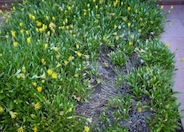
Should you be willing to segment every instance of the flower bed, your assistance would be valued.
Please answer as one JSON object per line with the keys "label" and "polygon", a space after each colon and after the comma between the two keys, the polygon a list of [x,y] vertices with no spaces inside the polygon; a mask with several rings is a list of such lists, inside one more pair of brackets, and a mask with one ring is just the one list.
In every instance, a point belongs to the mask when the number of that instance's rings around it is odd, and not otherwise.
{"label": "flower bed", "polygon": [[5,21],[4,21],[0,36],[0,96],[0,131],[61,131],[110,131],[114,130],[119,131],[175,131],[180,125],[178,121],[180,118],[178,111],[178,105],[172,91],[172,74],[174,67],[173,55],[163,43],[157,40],[164,29],[165,16],[155,3],[151,1],[144,2],[140,0],[127,0],[123,2],[117,1],[90,0],[80,1],[75,0],[63,1],[58,0],[48,1],[41,1],[27,0],[20,4],[13,6],[11,11],[4,14]]}

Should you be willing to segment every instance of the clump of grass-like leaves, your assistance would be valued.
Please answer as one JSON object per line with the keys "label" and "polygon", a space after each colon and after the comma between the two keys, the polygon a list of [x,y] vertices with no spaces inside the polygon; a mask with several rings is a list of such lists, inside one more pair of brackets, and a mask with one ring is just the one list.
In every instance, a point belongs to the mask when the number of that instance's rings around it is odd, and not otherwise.
{"label": "clump of grass-like leaves", "polygon": [[[128,0],[122,1],[116,0],[112,1],[108,0],[87,0],[83,1],[73,0],[53,0],[47,1],[23,0],[22,3],[15,3],[10,12],[4,12],[3,16],[4,20],[2,28],[0,32],[0,119],[0,131],[35,131],[33,132],[42,131],[83,131],[87,132],[91,130],[88,120],[75,114],[75,107],[78,102],[83,102],[89,94],[90,89],[86,75],[86,72],[91,73],[92,69],[89,68],[91,63],[96,61],[100,52],[98,50],[101,45],[107,48],[112,49],[118,48],[117,53],[112,51],[111,58],[113,64],[123,66],[126,58],[122,58],[121,52],[128,57],[132,54],[138,42],[143,42],[149,38],[159,37],[163,30],[164,17],[160,9],[157,8],[155,4],[151,5],[146,2],[142,2],[138,0]],[[137,85],[132,78],[138,78],[130,74],[128,81],[132,88]],[[147,63],[153,63],[153,60],[146,60],[146,54],[139,54]],[[127,129],[119,128],[118,124],[114,124],[117,131]],[[138,79],[140,89],[145,82]],[[172,125],[176,119],[171,120],[167,118]],[[155,118],[155,120],[163,124],[159,118]],[[158,107],[160,111],[165,110],[165,106],[164,108]],[[175,98],[166,104],[175,102]],[[170,114],[176,107],[170,108]],[[153,98],[153,105],[158,104]],[[162,57],[160,63],[162,64],[164,59]],[[113,127],[109,127],[109,131],[113,130]],[[168,89],[167,93],[161,93],[170,95]],[[138,89],[138,94],[143,94]],[[157,76],[153,82],[158,80]],[[161,83],[162,86],[168,85]],[[143,49],[147,52],[150,50]],[[152,80],[148,81],[152,84]],[[149,74],[154,76],[156,74]]]}

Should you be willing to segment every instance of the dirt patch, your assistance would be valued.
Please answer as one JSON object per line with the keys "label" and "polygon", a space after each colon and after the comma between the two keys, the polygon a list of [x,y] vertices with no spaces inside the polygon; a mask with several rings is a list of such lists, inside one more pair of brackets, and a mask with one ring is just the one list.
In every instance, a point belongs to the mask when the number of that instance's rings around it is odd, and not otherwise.
{"label": "dirt patch", "polygon": [[91,82],[94,87],[91,88],[95,90],[94,91],[86,101],[82,104],[77,106],[76,110],[78,115],[79,114],[82,115],[86,117],[91,118],[93,119],[93,123],[95,124],[98,122],[98,118],[100,115],[100,114],[106,107],[108,99],[115,97],[117,94],[118,90],[114,85],[116,74],[113,68],[110,64],[108,58],[103,55],[101,55],[96,63],[98,71],[97,72],[99,73],[101,82],[99,83],[94,79],[95,80]]}
{"label": "dirt patch", "polygon": [[[105,121],[99,121],[100,114],[107,108],[107,104],[108,100],[113,98],[117,96],[119,92],[123,97],[128,94],[132,94],[131,90],[127,88],[126,82],[124,82],[121,86],[117,87],[115,87],[115,83],[117,75],[120,74],[126,75],[130,72],[138,67],[138,66],[143,65],[143,61],[142,61],[135,52],[130,59],[129,57],[126,62],[125,66],[118,70],[119,71],[115,70],[115,66],[111,64],[108,56],[107,55],[108,51],[101,53],[96,63],[99,75],[101,82],[99,83],[98,84],[94,77],[91,83],[92,83],[94,91],[89,97],[86,101],[76,107],[76,114],[78,114],[88,118],[92,118],[93,123],[97,128],[104,129],[100,127],[107,124],[109,124]],[[153,116],[152,115],[151,111],[137,112],[137,107],[134,99],[131,99],[132,104],[131,105],[132,107],[130,111],[129,110],[129,115],[128,119],[120,121],[119,124],[123,127],[124,127],[128,128],[130,132],[149,132],[149,128],[146,122],[147,117]],[[107,116],[112,123],[114,122],[113,116],[112,114],[114,109],[112,108],[108,108],[108,114]],[[142,103],[149,103],[146,101],[142,101]],[[93,130],[94,132],[98,130]]]}

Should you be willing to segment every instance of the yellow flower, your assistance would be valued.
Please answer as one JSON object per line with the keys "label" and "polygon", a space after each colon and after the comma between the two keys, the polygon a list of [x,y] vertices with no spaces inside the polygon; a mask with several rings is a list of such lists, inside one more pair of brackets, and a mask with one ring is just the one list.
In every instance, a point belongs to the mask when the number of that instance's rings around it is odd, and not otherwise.
{"label": "yellow flower", "polygon": [[33,17],[31,16],[33,15],[29,14],[29,18]]}
{"label": "yellow flower", "polygon": [[11,9],[16,10],[16,8],[14,7]]}
{"label": "yellow flower", "polygon": [[36,110],[40,109],[41,105],[40,107],[40,103],[36,103],[35,105],[34,103],[34,109]]}
{"label": "yellow flower", "polygon": [[126,9],[129,11],[132,9],[129,7]]}
{"label": "yellow flower", "polygon": [[20,22],[19,25],[21,28],[23,26],[23,22]]}
{"label": "yellow flower", "polygon": [[37,28],[35,28],[37,33],[38,31],[39,33],[39,29]]}
{"label": "yellow flower", "polygon": [[56,51],[58,51],[60,49],[57,47],[52,48]]}
{"label": "yellow flower", "polygon": [[8,112],[10,113],[11,118],[13,118],[13,119],[17,117],[17,113],[12,111]]}
{"label": "yellow flower", "polygon": [[68,10],[71,10],[71,8],[72,7],[68,6]]}
{"label": "yellow flower", "polygon": [[47,25],[43,24],[42,29],[44,32],[47,28]]}
{"label": "yellow flower", "polygon": [[171,9],[175,8],[174,7],[173,4],[170,8]]}
{"label": "yellow flower", "polygon": [[160,5],[160,9],[163,9],[164,8],[163,4],[161,7]]}
{"label": "yellow flower", "polygon": [[79,44],[76,44],[76,49],[79,49]]}
{"label": "yellow flower", "polygon": [[134,39],[136,37],[133,35],[131,35],[131,38]]}
{"label": "yellow flower", "polygon": [[17,129],[17,132],[24,132],[24,131],[23,127],[21,127]]}
{"label": "yellow flower", "polygon": [[66,25],[68,23],[68,19],[67,18],[65,19]]}
{"label": "yellow flower", "polygon": [[1,9],[0,10],[0,14],[2,14],[3,13]]}
{"label": "yellow flower", "polygon": [[74,32],[71,30],[68,31],[72,34]]}
{"label": "yellow flower", "polygon": [[36,21],[36,24],[39,28],[42,24],[42,23],[38,21]]}
{"label": "yellow flower", "polygon": [[20,32],[23,33],[24,31],[24,29],[21,29]]}
{"label": "yellow flower", "polygon": [[37,83],[36,82],[31,83],[34,84],[32,85],[36,87],[37,85]]}
{"label": "yellow flower", "polygon": [[55,21],[55,17],[53,15],[52,20]]}
{"label": "yellow flower", "polygon": [[168,43],[164,44],[168,47],[171,45]]}
{"label": "yellow flower", "polygon": [[50,31],[49,32],[48,30],[47,35],[50,36]]}
{"label": "yellow flower", "polygon": [[56,67],[60,67],[61,65],[59,62]]}
{"label": "yellow flower", "polygon": [[45,59],[41,59],[42,64],[45,65],[46,63]]}
{"label": "yellow flower", "polygon": [[34,127],[33,130],[33,132],[38,132],[38,131],[37,127]]}
{"label": "yellow flower", "polygon": [[23,73],[21,73],[17,75],[17,78],[23,78],[24,79],[25,78],[25,74]]}
{"label": "yellow flower", "polygon": [[72,56],[70,56],[68,60],[69,61],[71,61],[75,58]]}
{"label": "yellow flower", "polygon": [[85,126],[84,130],[85,132],[89,132],[90,128],[87,126]]}
{"label": "yellow flower", "polygon": [[46,20],[49,20],[49,16],[46,16]]}
{"label": "yellow flower", "polygon": [[102,4],[103,2],[103,0],[100,0],[99,3]]}
{"label": "yellow flower", "polygon": [[2,108],[0,105],[0,114],[4,112],[3,106]]}
{"label": "yellow flower", "polygon": [[97,0],[93,0],[94,4],[96,1]]}
{"label": "yellow flower", "polygon": [[26,71],[26,69],[24,65],[22,68],[22,72],[25,73]]}
{"label": "yellow flower", "polygon": [[16,35],[16,32],[15,31],[11,31],[12,38],[13,37],[17,36]]}
{"label": "yellow flower", "polygon": [[114,6],[115,8],[119,2],[119,0],[115,0],[113,4]]}
{"label": "yellow flower", "polygon": [[87,11],[85,9],[83,15],[86,16],[87,15]]}
{"label": "yellow flower", "polygon": [[49,25],[50,28],[55,28],[56,26],[52,21]]}
{"label": "yellow flower", "polygon": [[77,54],[80,58],[82,55],[82,53],[78,51]]}
{"label": "yellow flower", "polygon": [[53,72],[51,76],[53,79],[57,78],[57,73],[55,72]]}
{"label": "yellow flower", "polygon": [[41,92],[42,91],[42,87],[40,86],[38,87],[37,88],[38,92]]}
{"label": "yellow flower", "polygon": [[78,78],[79,76],[79,74],[75,74],[74,77]]}
{"label": "yellow flower", "polygon": [[67,65],[69,62],[66,60],[64,60],[64,64]]}
{"label": "yellow flower", "polygon": [[47,72],[49,75],[52,75],[53,71],[50,69],[48,69]]}
{"label": "yellow flower", "polygon": [[27,29],[26,32],[27,36],[29,33],[29,31]]}
{"label": "yellow flower", "polygon": [[87,4],[88,9],[90,6],[90,4]]}
{"label": "yellow flower", "polygon": [[128,27],[132,26],[131,25],[130,21],[128,24]]}
{"label": "yellow flower", "polygon": [[118,38],[120,37],[116,36],[116,41],[120,39]]}
{"label": "yellow flower", "polygon": [[133,44],[130,40],[129,43],[130,46]]}
{"label": "yellow flower", "polygon": [[16,47],[18,46],[18,43],[17,42],[13,42],[13,46]]}
{"label": "yellow flower", "polygon": [[72,112],[72,108],[68,108],[70,109],[67,111]]}
{"label": "yellow flower", "polygon": [[182,60],[180,61],[184,62],[184,57],[180,59]]}
{"label": "yellow flower", "polygon": [[55,57],[57,58],[55,59],[59,59],[60,57],[60,55],[58,53]]}
{"label": "yellow flower", "polygon": [[41,33],[45,30],[43,28],[39,28],[39,30]]}
{"label": "yellow flower", "polygon": [[34,16],[31,14],[29,14],[29,18],[33,20],[35,20],[35,16]]}
{"label": "yellow flower", "polygon": [[138,112],[142,112],[142,108],[140,107],[138,107],[137,110]]}
{"label": "yellow flower", "polygon": [[27,39],[27,43],[31,43],[31,37],[28,37]]}
{"label": "yellow flower", "polygon": [[48,43],[44,44],[45,49],[49,48],[48,47],[48,44],[46,44]]}

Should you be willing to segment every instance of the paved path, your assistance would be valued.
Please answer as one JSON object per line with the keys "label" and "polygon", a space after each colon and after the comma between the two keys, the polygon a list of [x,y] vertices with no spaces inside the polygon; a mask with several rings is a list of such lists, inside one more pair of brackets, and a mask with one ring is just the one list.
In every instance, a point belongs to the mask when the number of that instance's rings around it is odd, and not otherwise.
{"label": "paved path", "polygon": [[[176,70],[174,79],[175,83],[173,89],[173,91],[177,91],[181,92],[180,94],[176,95],[178,99],[178,102],[182,104],[181,105],[179,108],[179,110],[184,110],[184,5],[175,5],[174,8],[168,16],[167,19],[171,22],[166,23],[165,26],[165,32],[162,34],[161,39],[164,42],[168,44],[171,51],[175,53],[175,68],[178,70]],[[170,8],[170,6],[164,6],[164,12],[168,12],[168,11]],[[183,127],[184,129],[184,117],[182,120]],[[182,116],[184,116],[184,112],[181,112]]]}

